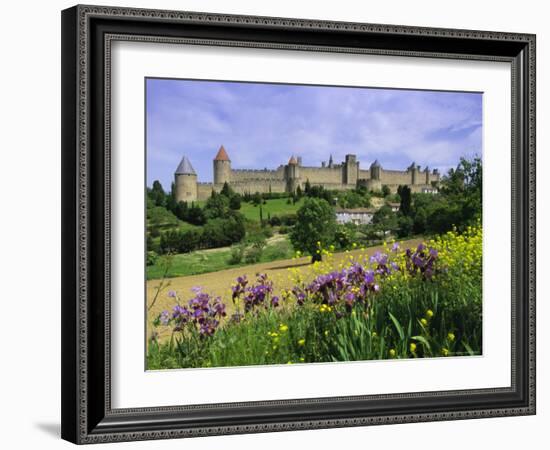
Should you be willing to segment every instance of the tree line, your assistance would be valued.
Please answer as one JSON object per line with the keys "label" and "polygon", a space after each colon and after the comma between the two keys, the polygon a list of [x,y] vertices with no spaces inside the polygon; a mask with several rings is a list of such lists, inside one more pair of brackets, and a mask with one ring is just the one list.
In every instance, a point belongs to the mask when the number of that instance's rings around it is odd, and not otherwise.
{"label": "tree line", "polygon": [[[399,199],[400,204],[399,211],[394,212],[390,206],[385,205],[375,212],[371,224],[357,226],[353,224],[340,225],[336,223],[333,198],[326,195],[331,191],[310,188],[308,197],[297,213],[297,219],[290,236],[294,249],[309,253],[312,257],[312,262],[322,259],[322,250],[332,245],[344,249],[358,242],[368,245],[374,241],[383,239],[387,234],[393,234],[401,238],[424,234],[441,234],[456,228],[459,232],[464,231],[469,225],[474,225],[481,219],[482,209],[482,166],[480,158],[476,157],[471,160],[461,158],[457,167],[448,171],[442,179],[439,194],[413,193],[408,185],[399,186],[395,199]],[[312,191],[322,195],[311,195]]]}

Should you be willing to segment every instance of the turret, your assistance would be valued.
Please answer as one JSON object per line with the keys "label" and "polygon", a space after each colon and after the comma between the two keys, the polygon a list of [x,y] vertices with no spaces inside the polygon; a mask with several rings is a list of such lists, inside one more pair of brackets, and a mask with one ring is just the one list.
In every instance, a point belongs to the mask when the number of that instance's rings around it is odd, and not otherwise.
{"label": "turret", "polygon": [[381,170],[381,166],[378,160],[376,160],[371,164],[370,169],[370,175],[371,179],[376,180],[380,180],[381,178],[381,173],[380,175]]}
{"label": "turret", "polygon": [[345,155],[344,172],[344,184],[356,186],[358,176],[359,168],[359,164],[356,160],[356,155],[350,154]]}
{"label": "turret", "polygon": [[188,202],[196,201],[198,193],[197,182],[197,175],[189,160],[185,155],[183,157],[174,174],[175,180],[175,198],[177,202],[183,201]]}
{"label": "turret", "polygon": [[411,184],[413,185],[417,184],[418,176],[418,167],[414,161],[408,169],[411,173]]}
{"label": "turret", "polygon": [[297,187],[301,185],[300,176],[299,166],[298,161],[294,156],[291,156],[286,167],[286,171],[287,191],[293,193],[296,191]]}
{"label": "turret", "polygon": [[231,173],[231,162],[227,153],[223,145],[219,149],[217,154],[213,161],[214,180],[214,184],[223,184],[226,182],[230,183]]}

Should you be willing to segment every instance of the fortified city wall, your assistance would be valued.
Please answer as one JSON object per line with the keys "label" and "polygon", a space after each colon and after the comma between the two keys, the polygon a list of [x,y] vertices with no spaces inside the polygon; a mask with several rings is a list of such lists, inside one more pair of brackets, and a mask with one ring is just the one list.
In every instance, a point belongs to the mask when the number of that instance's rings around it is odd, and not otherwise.
{"label": "fortified city wall", "polygon": [[301,158],[292,156],[286,165],[281,165],[274,169],[231,169],[231,162],[225,148],[221,146],[213,162],[214,183],[197,183],[197,176],[189,160],[184,156],[175,173],[176,199],[180,201],[206,200],[213,191],[219,192],[226,181],[234,191],[240,194],[294,192],[299,186],[302,190],[308,180],[311,186],[321,186],[327,189],[336,190],[354,189],[359,184],[372,191],[380,190],[385,184],[394,193],[400,185],[409,185],[413,192],[437,192],[437,185],[441,179],[437,169],[430,172],[427,166],[423,171],[414,162],[404,171],[383,169],[377,160],[371,164],[370,169],[361,169],[355,155],[347,155],[342,163],[333,164],[332,155],[327,165],[324,161],[320,167],[302,166]]}

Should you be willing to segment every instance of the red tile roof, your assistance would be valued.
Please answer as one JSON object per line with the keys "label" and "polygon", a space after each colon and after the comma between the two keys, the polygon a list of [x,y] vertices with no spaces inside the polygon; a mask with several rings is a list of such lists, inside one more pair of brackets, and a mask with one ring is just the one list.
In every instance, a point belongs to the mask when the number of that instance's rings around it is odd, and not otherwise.
{"label": "red tile roof", "polygon": [[214,160],[221,161],[230,161],[229,157],[225,149],[222,144]]}

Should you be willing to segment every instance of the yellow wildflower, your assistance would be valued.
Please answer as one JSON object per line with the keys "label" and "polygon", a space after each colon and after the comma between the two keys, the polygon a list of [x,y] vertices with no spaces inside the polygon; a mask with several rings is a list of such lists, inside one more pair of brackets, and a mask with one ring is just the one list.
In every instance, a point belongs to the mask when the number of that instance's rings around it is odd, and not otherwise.
{"label": "yellow wildflower", "polygon": [[306,341],[304,340],[306,339],[301,338],[303,339],[299,339],[298,341],[298,345],[300,346],[304,346]]}

